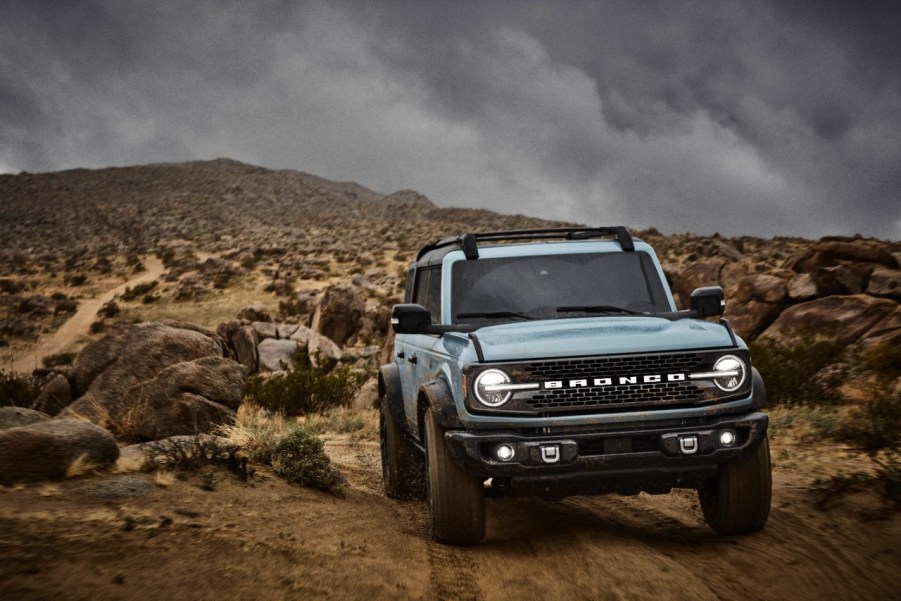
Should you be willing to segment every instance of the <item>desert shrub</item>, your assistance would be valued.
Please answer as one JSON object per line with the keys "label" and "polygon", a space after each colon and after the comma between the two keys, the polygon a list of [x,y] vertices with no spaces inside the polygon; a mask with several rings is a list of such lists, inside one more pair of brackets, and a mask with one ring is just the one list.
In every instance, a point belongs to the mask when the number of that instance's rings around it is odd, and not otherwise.
{"label": "desert shrub", "polygon": [[151,293],[158,285],[157,279],[149,282],[136,285],[134,288],[127,287],[125,291],[122,295],[122,299],[126,301],[132,301]]}
{"label": "desert shrub", "polygon": [[50,368],[68,365],[72,363],[77,353],[71,352],[66,352],[64,353],[60,353],[49,355],[43,358],[42,361],[44,368]]}
{"label": "desert shrub", "polygon": [[811,337],[792,342],[782,342],[768,338],[759,339],[749,345],[754,366],[759,370],[765,383],[769,402],[774,405],[806,405],[835,404],[842,400],[840,388],[847,374],[847,369],[839,362],[845,347],[833,341]]}
{"label": "desert shrub", "polygon": [[901,347],[887,344],[880,344],[861,351],[860,356],[861,369],[871,374],[881,381],[894,381],[901,376]]}
{"label": "desert shrub", "polygon": [[243,405],[238,411],[238,423],[221,427],[221,433],[241,448],[251,461],[272,466],[276,474],[292,482],[326,491],[340,496],[340,489],[343,479],[339,472],[330,465],[330,461],[324,450],[322,442],[311,429],[288,420],[281,415],[271,413],[263,409]]}
{"label": "desert shrub", "polygon": [[104,331],[106,327],[106,325],[103,319],[99,319],[95,321],[90,325],[90,332],[95,334],[100,333]]}
{"label": "desert shrub", "polygon": [[312,367],[306,354],[299,354],[295,359],[295,367],[285,372],[266,377],[262,376],[254,376],[249,379],[245,391],[245,398],[258,406],[273,412],[289,415],[320,413],[333,407],[349,405],[367,377],[363,374],[351,371],[348,366],[342,366],[328,372]]}
{"label": "desert shrub", "polygon": [[0,369],[0,406],[32,407],[36,398],[40,392],[41,386],[39,380],[30,375],[24,376],[18,374],[12,371],[8,371]]}
{"label": "desert shrub", "polygon": [[74,287],[84,285],[87,281],[87,276],[82,273],[78,273],[70,276],[66,279],[67,284]]}
{"label": "desert shrub", "polygon": [[886,496],[901,503],[901,390],[893,387],[893,383],[885,379],[877,378],[871,384],[871,388],[867,397],[856,409],[850,418],[839,427],[836,437],[868,455],[876,465],[876,479],[883,482]]}
{"label": "desert shrub", "polygon": [[191,436],[174,437],[147,443],[143,448],[146,465],[152,468],[164,468],[175,471],[197,471],[210,465],[224,466],[235,473],[245,481],[251,473],[247,466],[247,458],[241,453],[241,449],[229,440],[215,436],[199,435]]}
{"label": "desert shrub", "polygon": [[17,294],[23,291],[26,286],[24,281],[7,278],[0,278],[0,292],[8,294]]}
{"label": "desert shrub", "polygon": [[111,300],[100,308],[97,313],[97,316],[103,318],[111,318],[115,317],[121,313],[121,309],[115,301]]}
{"label": "desert shrub", "polygon": [[313,433],[303,428],[298,428],[290,431],[279,439],[272,450],[271,465],[276,474],[288,481],[335,494],[339,494],[343,479],[338,471],[330,465],[330,461],[324,450],[322,441]]}

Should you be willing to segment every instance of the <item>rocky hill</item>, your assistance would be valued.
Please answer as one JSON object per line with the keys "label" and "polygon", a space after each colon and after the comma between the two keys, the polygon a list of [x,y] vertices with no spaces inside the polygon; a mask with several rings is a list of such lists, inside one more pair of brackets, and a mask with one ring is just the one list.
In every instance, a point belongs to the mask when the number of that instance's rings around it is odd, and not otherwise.
{"label": "rocky hill", "polygon": [[[52,331],[86,294],[85,282],[125,276],[143,267],[140,257],[157,255],[169,270],[156,294],[160,301],[196,300],[251,272],[267,279],[265,301],[302,312],[327,283],[352,280],[370,287],[370,298],[384,299],[398,292],[399,271],[423,243],[452,232],[560,226],[565,224],[480,210],[439,208],[417,192],[406,190],[383,196],[355,183],[335,182],[297,171],[274,171],[223,159],[211,161],[38,174],[0,175],[0,344],[13,344],[14,355],[43,331]],[[702,237],[690,234],[662,235],[654,229],[635,233],[656,248],[681,307],[694,287],[718,284],[727,289],[728,316],[740,334],[752,340],[766,331],[775,336],[815,332],[851,343],[868,340],[901,345],[901,315],[897,303],[901,296],[901,242],[851,238],[826,238],[821,240]],[[233,312],[210,317],[208,324],[233,317]]]}

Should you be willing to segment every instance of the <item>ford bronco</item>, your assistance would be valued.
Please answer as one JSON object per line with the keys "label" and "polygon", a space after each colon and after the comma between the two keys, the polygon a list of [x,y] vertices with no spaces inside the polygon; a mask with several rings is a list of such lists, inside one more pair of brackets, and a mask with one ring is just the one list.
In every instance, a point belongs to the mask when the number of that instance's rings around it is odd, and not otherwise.
{"label": "ford bronco", "polygon": [[393,307],[392,323],[395,334],[392,358],[379,372],[381,454],[385,491],[390,498],[427,498],[433,539],[446,544],[475,544],[485,536],[485,498],[528,495],[559,499],[569,495],[667,493],[673,488],[696,489],[706,522],[719,534],[732,535],[760,530],[768,518],[771,495],[771,467],[767,436],[766,394],[762,378],[752,366],[747,346],[721,317],[726,303],[720,287],[699,288],[690,295],[690,309],[678,311],[654,250],[621,227],[528,230],[458,235],[423,247],[408,271],[404,303]]}

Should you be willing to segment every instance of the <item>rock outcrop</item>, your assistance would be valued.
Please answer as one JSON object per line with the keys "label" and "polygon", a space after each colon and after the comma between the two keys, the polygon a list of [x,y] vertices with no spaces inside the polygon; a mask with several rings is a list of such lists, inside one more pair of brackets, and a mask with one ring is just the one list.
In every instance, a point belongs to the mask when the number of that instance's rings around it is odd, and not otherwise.
{"label": "rock outcrop", "polygon": [[207,432],[233,419],[241,398],[246,369],[226,356],[229,352],[217,334],[204,328],[177,322],[149,322],[118,326],[113,332],[87,347],[74,361],[72,375],[77,389],[84,388],[84,393],[59,413],[60,417],[85,419],[108,428],[117,435],[125,438],[148,440],[171,435]]}

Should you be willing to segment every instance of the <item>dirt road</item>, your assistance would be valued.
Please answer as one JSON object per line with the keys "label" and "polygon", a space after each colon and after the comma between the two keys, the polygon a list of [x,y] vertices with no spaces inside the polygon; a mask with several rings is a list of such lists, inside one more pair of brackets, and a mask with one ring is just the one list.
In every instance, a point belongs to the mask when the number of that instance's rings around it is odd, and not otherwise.
{"label": "dirt road", "polygon": [[821,470],[831,470],[843,451],[835,446],[787,451],[775,440],[774,457],[792,457],[776,469],[773,511],[766,531],[752,536],[717,538],[704,526],[694,494],[685,490],[664,496],[574,498],[553,503],[531,498],[488,502],[488,533],[484,544],[468,548],[443,547],[427,540],[425,503],[391,501],[381,493],[377,443],[341,441],[330,443],[327,450],[351,483],[344,500],[284,483],[263,468],[246,484],[224,470],[217,471],[214,491],[201,490],[202,473],[160,488],[152,475],[105,476],[0,491],[0,599],[368,599],[514,600],[535,599],[726,599],[899,599],[901,519],[868,491],[834,500],[826,511],[814,507],[809,486]]}
{"label": "dirt road", "polygon": [[91,324],[97,319],[97,312],[107,303],[125,292],[127,288],[133,288],[137,285],[153,281],[165,272],[165,267],[158,258],[151,256],[143,259],[146,270],[128,281],[96,297],[82,300],[76,312],[54,333],[42,337],[28,353],[16,359],[12,365],[12,370],[21,373],[29,373],[34,369],[42,366],[42,358],[65,351],[78,337],[87,335]]}

